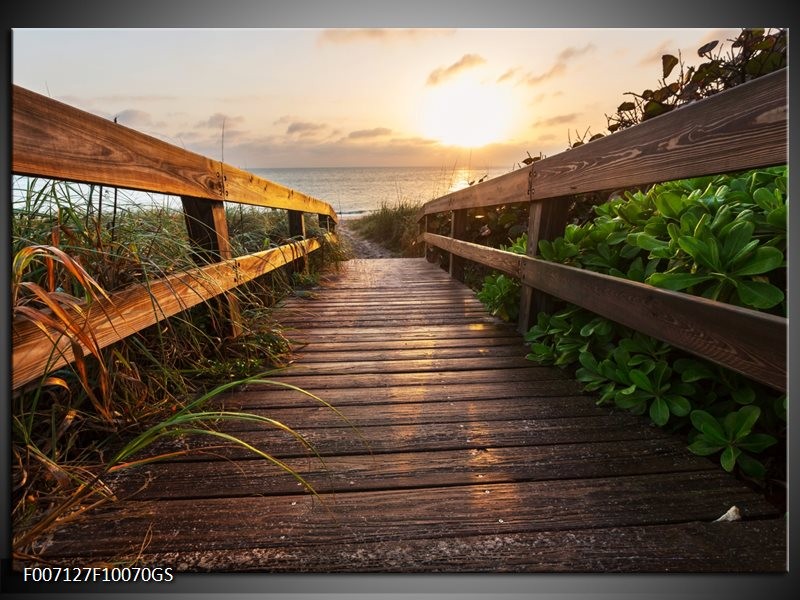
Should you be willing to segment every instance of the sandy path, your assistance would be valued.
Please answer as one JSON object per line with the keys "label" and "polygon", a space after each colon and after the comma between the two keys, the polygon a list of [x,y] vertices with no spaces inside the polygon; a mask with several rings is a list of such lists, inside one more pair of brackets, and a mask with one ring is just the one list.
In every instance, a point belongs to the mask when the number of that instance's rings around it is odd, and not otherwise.
{"label": "sandy path", "polygon": [[396,254],[377,243],[365,239],[348,226],[348,220],[342,218],[337,225],[336,231],[346,248],[350,250],[353,258],[397,258]]}

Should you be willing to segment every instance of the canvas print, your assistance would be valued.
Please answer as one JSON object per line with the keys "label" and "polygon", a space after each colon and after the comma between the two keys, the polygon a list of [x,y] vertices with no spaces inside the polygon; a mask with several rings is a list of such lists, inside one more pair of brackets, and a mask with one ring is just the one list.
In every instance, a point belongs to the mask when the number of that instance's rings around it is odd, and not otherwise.
{"label": "canvas print", "polygon": [[100,580],[166,582],[185,572],[394,573],[603,573],[784,572],[787,568],[787,29],[491,29],[14,29],[13,34],[11,307],[13,568],[34,582],[84,576]]}

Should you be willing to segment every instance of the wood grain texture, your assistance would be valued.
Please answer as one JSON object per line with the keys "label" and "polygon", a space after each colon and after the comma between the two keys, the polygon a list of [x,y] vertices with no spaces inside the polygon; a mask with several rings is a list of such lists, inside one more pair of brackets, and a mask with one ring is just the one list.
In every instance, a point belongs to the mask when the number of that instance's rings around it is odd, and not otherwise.
{"label": "wood grain texture", "polygon": [[[322,246],[318,240],[311,239],[304,242],[281,247],[200,267],[151,282],[147,285],[137,285],[110,295],[110,300],[104,300],[88,305],[82,315],[70,310],[72,317],[82,328],[93,331],[99,349],[109,345],[164,319],[205,301],[286,264],[304,252],[311,252]],[[69,341],[55,332],[45,333],[29,321],[17,318],[13,321],[12,342],[12,387],[16,389],[49,371],[71,362],[74,358]]]}
{"label": "wood grain texture", "polygon": [[[224,203],[185,196],[181,198],[188,236],[195,252],[194,259],[197,264],[203,265],[233,258]],[[213,321],[220,337],[238,337],[242,332],[241,317],[237,298],[232,294],[225,293],[217,297],[210,308],[217,316]]]}
{"label": "wood grain texture", "polygon": [[456,240],[428,233],[426,242],[520,278],[524,284],[555,296],[745,375],[781,391],[787,389],[787,319],[678,292],[660,289],[649,285]]}
{"label": "wood grain texture", "polygon": [[328,215],[335,223],[339,219],[330,205],[237,168],[194,153],[17,86],[12,87],[12,172],[16,174],[47,177],[116,186],[131,189],[241,203]]}
{"label": "wood grain texture", "polygon": [[[588,573],[709,573],[785,573],[789,567],[784,541],[788,525],[782,519],[741,523],[689,523],[597,529],[573,529],[566,531],[544,531],[396,541],[350,542],[335,545],[321,544],[296,544],[289,540],[284,546],[183,552],[145,553],[141,560],[146,564],[168,565],[193,571],[262,571],[280,572],[421,573],[573,573],[577,571]],[[681,548],[673,553],[665,552],[665,548]]]}
{"label": "wood grain texture", "polygon": [[[588,192],[638,186],[664,181],[786,163],[788,159],[787,135],[788,131],[787,71],[783,69],[619,132],[536,162],[530,166],[444,196],[426,203],[420,211],[420,216],[461,209],[494,206],[530,200],[537,201]],[[534,191],[528,196],[529,180]]]}
{"label": "wood grain texture", "polygon": [[[673,571],[780,571],[786,563],[785,522],[778,510],[709,459],[690,455],[684,439],[648,424],[646,419],[596,405],[596,398],[585,394],[566,370],[507,362],[513,355],[493,351],[523,347],[512,326],[496,321],[409,328],[400,311],[386,311],[381,325],[350,326],[344,335],[336,328],[318,328],[313,307],[330,317],[327,294],[347,289],[384,293],[388,306],[410,296],[398,281],[435,282],[440,292],[455,293],[465,287],[423,259],[348,262],[309,299],[290,299],[274,315],[294,314],[300,304],[307,320],[297,322],[297,336],[308,342],[295,348],[294,364],[269,375],[273,383],[247,384],[217,397],[208,409],[241,410],[281,421],[313,444],[322,461],[287,432],[252,422],[220,422],[219,429],[272,454],[296,470],[322,497],[312,497],[299,481],[246,449],[208,436],[165,438],[147,450],[148,455],[194,449],[163,460],[120,471],[105,480],[119,499],[57,529],[42,548],[43,558],[56,564],[87,564],[94,560],[116,560],[141,553],[141,564],[174,565],[177,570],[317,572],[380,572]],[[377,307],[356,302],[342,309],[354,323],[375,315]],[[357,429],[319,401],[280,384],[299,385],[337,407]],[[735,503],[745,516],[741,523],[711,523]]]}

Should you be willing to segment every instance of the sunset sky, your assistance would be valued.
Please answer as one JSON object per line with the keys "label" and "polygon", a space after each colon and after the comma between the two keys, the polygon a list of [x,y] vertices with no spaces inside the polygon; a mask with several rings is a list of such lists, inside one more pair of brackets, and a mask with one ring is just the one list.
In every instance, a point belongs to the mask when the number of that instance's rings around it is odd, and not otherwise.
{"label": "sunset sky", "polygon": [[733,39],[739,31],[732,29],[209,29],[16,29],[13,33],[13,79],[14,83],[186,148],[243,168],[353,166],[410,166],[481,165],[510,168],[528,153],[553,155],[581,135],[606,131],[606,118],[630,93],[656,86],[661,72],[661,54],[681,52],[687,64],[698,64],[697,48],[707,41]]}

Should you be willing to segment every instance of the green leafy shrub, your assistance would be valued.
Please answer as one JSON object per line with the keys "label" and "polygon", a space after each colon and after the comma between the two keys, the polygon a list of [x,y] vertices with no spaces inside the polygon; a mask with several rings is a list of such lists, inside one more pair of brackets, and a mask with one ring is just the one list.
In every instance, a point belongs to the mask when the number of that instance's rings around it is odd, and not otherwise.
{"label": "green leafy shrub", "polygon": [[[482,285],[476,296],[487,308],[492,314],[501,318],[506,321],[516,321],[519,313],[520,295],[520,284],[518,280],[502,273],[492,272],[484,278]],[[510,246],[501,245],[500,249],[519,254],[525,254],[527,249],[527,232],[512,240]]]}
{"label": "green leafy shrub", "polygon": [[[568,224],[562,237],[538,244],[543,259],[755,309],[785,315],[786,189],[787,167],[777,167],[738,174],[707,177],[657,184],[645,192],[629,192],[595,208],[596,218],[583,225]],[[718,454],[722,466],[731,472],[737,464],[744,475],[762,480],[766,470],[757,456],[785,436],[787,399],[767,388],[723,368],[570,304],[553,314],[542,313],[525,337],[531,348],[528,358],[545,364],[577,366],[576,376],[586,390],[598,392],[599,402],[648,416],[656,425],[689,432],[692,452],[704,455]]]}

